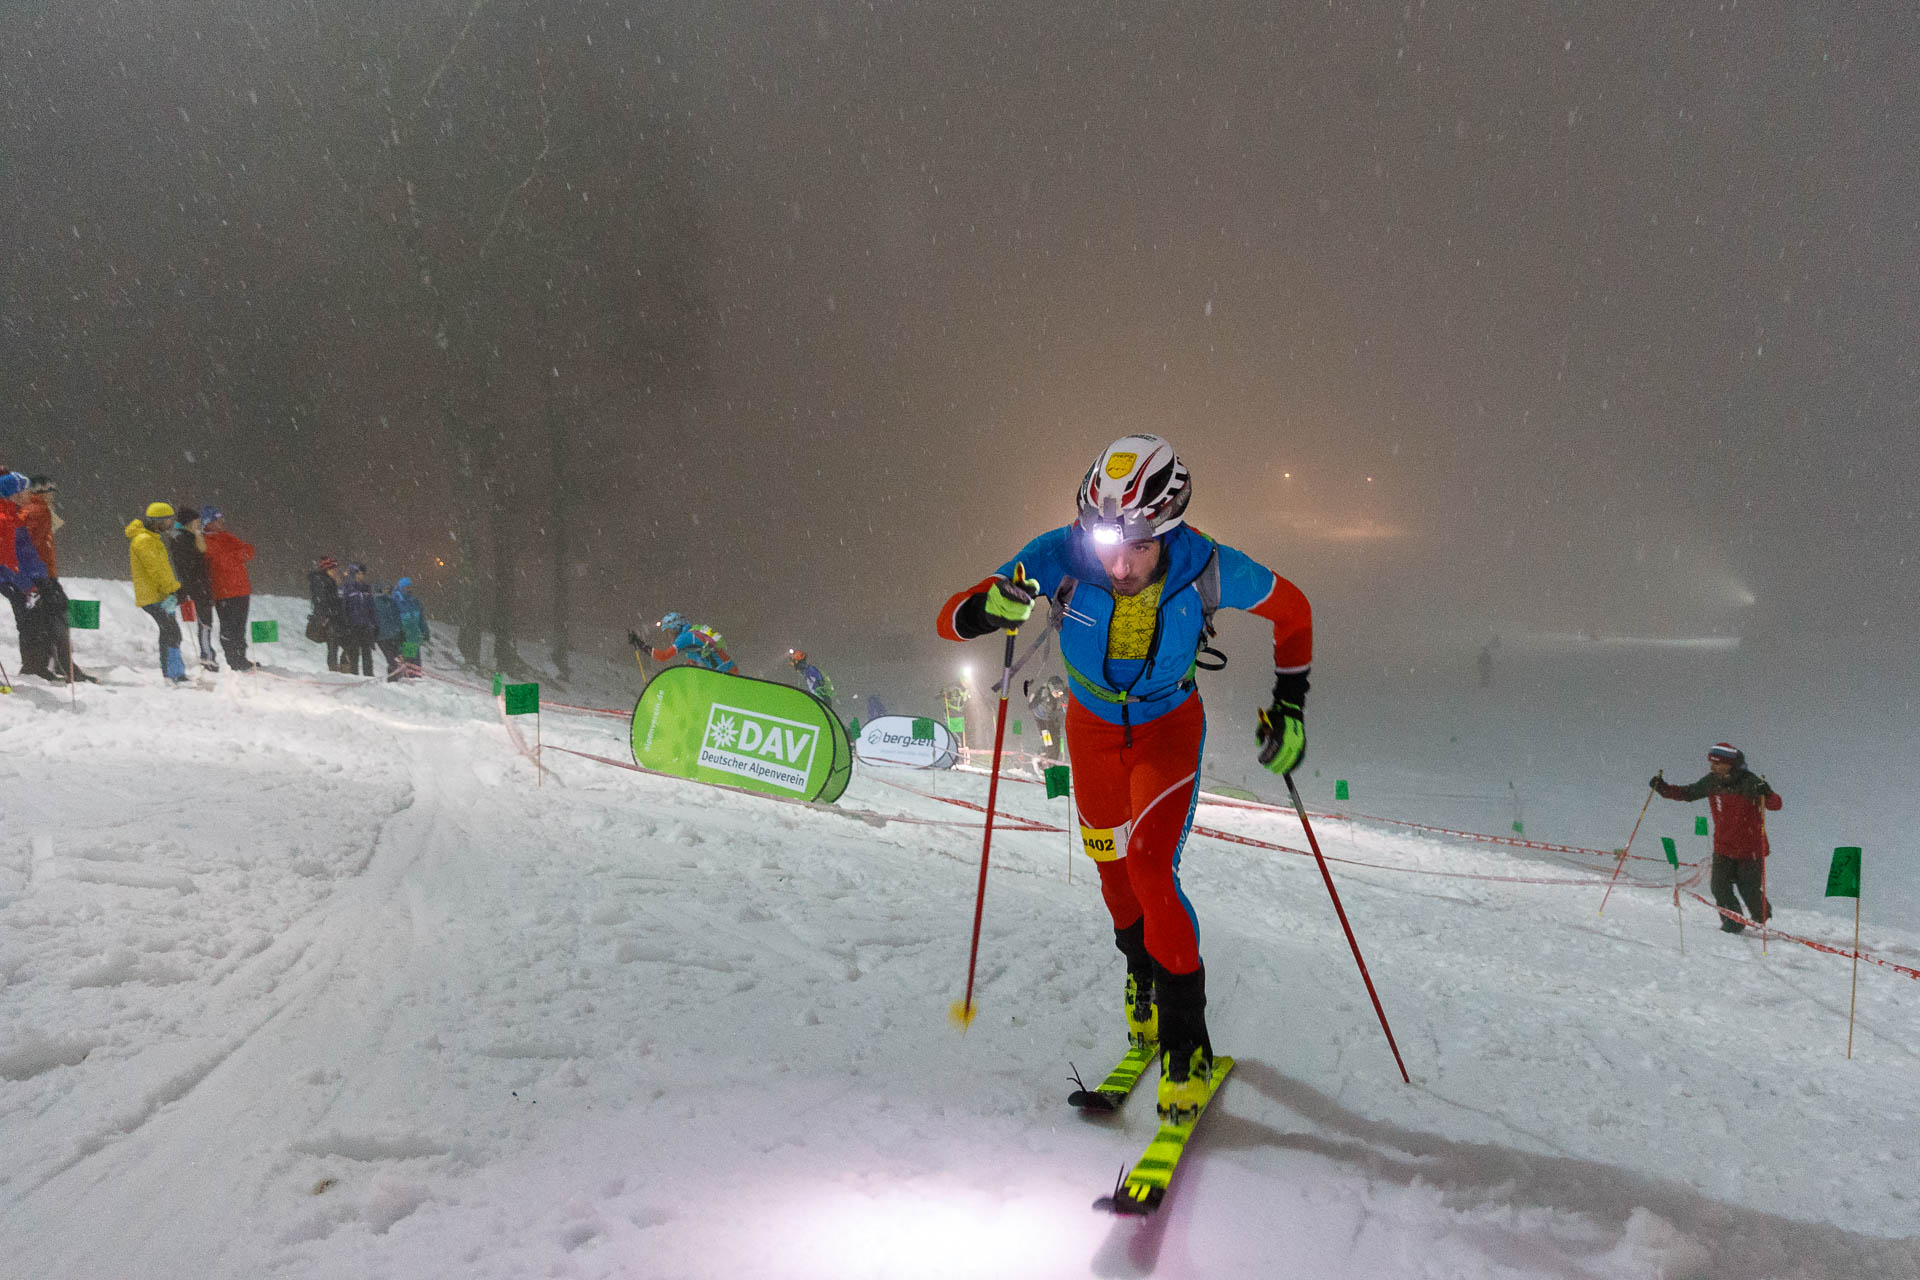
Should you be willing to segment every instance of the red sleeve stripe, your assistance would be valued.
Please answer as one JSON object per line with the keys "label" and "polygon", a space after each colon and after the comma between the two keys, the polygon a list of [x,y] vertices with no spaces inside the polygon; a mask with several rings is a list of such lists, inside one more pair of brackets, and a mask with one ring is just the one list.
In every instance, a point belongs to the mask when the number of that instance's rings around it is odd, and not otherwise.
{"label": "red sleeve stripe", "polygon": [[937,618],[936,627],[937,633],[943,638],[955,641],[967,639],[957,632],[956,619],[957,611],[973,595],[986,590],[1001,578],[997,575],[989,575],[978,583],[962,590],[950,598]]}

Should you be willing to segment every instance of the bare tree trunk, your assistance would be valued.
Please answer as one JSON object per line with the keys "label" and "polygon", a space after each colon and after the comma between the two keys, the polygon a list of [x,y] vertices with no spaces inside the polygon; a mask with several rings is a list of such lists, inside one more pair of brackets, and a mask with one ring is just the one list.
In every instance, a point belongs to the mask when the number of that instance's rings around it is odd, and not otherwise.
{"label": "bare tree trunk", "polygon": [[454,490],[453,531],[457,541],[452,609],[459,629],[458,653],[469,666],[479,667],[482,655],[483,634],[478,561],[481,550],[477,513],[480,509],[482,490],[469,430],[450,404],[442,404],[442,418],[445,431],[454,453]]}
{"label": "bare tree trunk", "polygon": [[563,681],[571,679],[570,660],[570,595],[572,548],[571,532],[575,495],[571,465],[571,424],[555,394],[546,398],[546,411],[552,493],[549,524],[552,558],[551,590],[552,612],[550,631],[552,658],[557,676]]}
{"label": "bare tree trunk", "polygon": [[494,666],[502,672],[519,673],[525,665],[517,651],[514,624],[514,567],[517,553],[515,512],[511,492],[503,487],[495,490],[490,508],[491,522],[493,573],[489,627],[494,637]]}

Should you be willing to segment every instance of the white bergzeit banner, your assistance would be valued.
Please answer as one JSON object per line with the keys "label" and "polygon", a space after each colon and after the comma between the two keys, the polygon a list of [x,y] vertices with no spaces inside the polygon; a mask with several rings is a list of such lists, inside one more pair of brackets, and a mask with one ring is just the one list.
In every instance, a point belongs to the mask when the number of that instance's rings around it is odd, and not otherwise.
{"label": "white bergzeit banner", "polygon": [[854,744],[855,758],[869,765],[912,768],[950,768],[956,762],[957,746],[953,734],[935,719],[886,715],[867,724]]}

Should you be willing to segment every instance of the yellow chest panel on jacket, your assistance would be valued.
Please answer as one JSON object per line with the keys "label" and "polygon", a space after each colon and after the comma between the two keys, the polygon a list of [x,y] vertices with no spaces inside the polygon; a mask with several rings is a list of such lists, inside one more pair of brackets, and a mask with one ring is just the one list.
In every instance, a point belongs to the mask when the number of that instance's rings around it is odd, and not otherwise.
{"label": "yellow chest panel on jacket", "polygon": [[1113,613],[1108,634],[1108,658],[1145,660],[1148,656],[1156,622],[1163,584],[1163,580],[1154,582],[1137,595],[1129,597],[1115,595]]}

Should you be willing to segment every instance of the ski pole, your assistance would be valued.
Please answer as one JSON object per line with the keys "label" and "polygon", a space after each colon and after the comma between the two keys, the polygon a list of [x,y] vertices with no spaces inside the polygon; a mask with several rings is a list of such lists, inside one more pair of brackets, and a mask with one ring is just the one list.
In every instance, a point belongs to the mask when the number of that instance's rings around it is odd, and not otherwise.
{"label": "ski pole", "polygon": [[1289,773],[1284,778],[1297,815],[1301,823],[1347,939],[1404,1082],[1411,1084],[1410,1078],[1394,1038],[1334,884],[1328,867],[1315,837],[1302,801]]}
{"label": "ski pole", "polygon": [[[1759,912],[1762,935],[1762,954],[1764,958],[1767,953],[1768,929],[1768,919],[1771,913],[1771,906],[1766,887],[1766,866],[1769,849],[1766,828],[1766,807],[1764,794],[1756,794],[1755,799],[1758,811],[1762,836],[1760,865],[1761,875],[1761,902]],[[1766,781],[1763,775],[1761,780],[1763,785]]]}
{"label": "ski pole", "polygon": [[[972,930],[965,996],[950,1009],[951,1019],[964,1030],[969,1027],[975,1015],[972,1000],[987,878],[988,864],[1004,735],[1007,718],[1008,696],[1017,632],[1016,628],[1009,630],[1006,637],[1003,677],[999,687],[999,700],[976,901]],[[1020,580],[1020,569],[1016,566],[1015,581]]]}
{"label": "ski pole", "polygon": [[1634,839],[1648,809],[1655,790],[1649,788],[1648,794],[1630,836],[1628,844],[1620,852],[1616,867],[1599,910],[1599,915],[1604,915],[1604,909],[1614,884],[1620,875]]}
{"label": "ski pole", "polygon": [[3,663],[0,663],[0,694],[12,694],[14,691],[10,679],[7,675]]}

